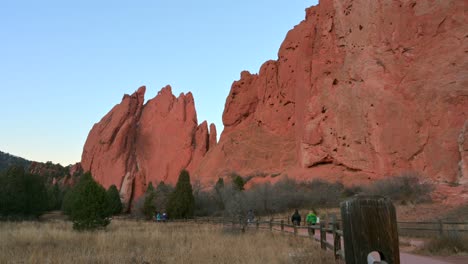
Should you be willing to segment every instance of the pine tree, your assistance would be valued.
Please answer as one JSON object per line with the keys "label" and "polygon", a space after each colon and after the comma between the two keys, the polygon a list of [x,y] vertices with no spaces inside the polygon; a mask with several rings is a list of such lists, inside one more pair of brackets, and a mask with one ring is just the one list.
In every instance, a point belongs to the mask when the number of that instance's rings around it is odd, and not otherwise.
{"label": "pine tree", "polygon": [[145,193],[154,192],[155,190],[153,186],[152,182],[149,182],[149,184]]}
{"label": "pine tree", "polygon": [[4,173],[0,174],[0,216],[12,218],[22,218],[37,217],[48,209],[48,196],[44,181],[41,177],[25,172],[24,168],[20,166],[12,166]]}
{"label": "pine tree", "polygon": [[218,178],[218,181],[216,182],[215,189],[216,190],[218,191],[224,188],[224,179],[222,178]]}
{"label": "pine tree", "polygon": [[223,202],[224,186],[224,179],[222,178],[218,178],[218,180],[215,185],[214,192],[215,190],[215,200],[218,207],[222,210],[226,209],[225,208],[224,201]]}
{"label": "pine tree", "polygon": [[148,220],[151,219],[154,214],[155,214],[156,208],[154,204],[155,197],[155,193],[154,188],[153,189],[151,182],[150,184],[146,192],[145,192],[143,208],[143,213]]}
{"label": "pine tree", "polygon": [[109,203],[109,213],[112,215],[116,215],[121,213],[123,205],[122,207],[122,205],[119,193],[116,186],[115,185],[111,185],[107,191],[107,196]]}
{"label": "pine tree", "polygon": [[174,191],[171,195],[169,199],[168,206],[168,213],[170,218],[180,219],[181,218],[192,218],[194,214],[195,202],[193,194],[192,187],[190,181],[190,175],[186,170],[182,170],[180,174]]}
{"label": "pine tree", "polygon": [[233,180],[234,187],[239,191],[240,191],[244,190],[244,186],[245,184],[244,180],[241,176],[237,175]]}
{"label": "pine tree", "polygon": [[161,181],[156,188],[155,194],[155,198],[154,203],[156,207],[156,210],[162,212],[166,212],[167,210],[167,204],[170,196],[173,190],[173,187],[164,183],[164,181]]}
{"label": "pine tree", "polygon": [[109,205],[106,190],[93,179],[90,173],[85,173],[69,195],[69,203],[70,217],[73,222],[73,228],[77,230],[90,230],[107,226],[110,222],[109,218],[110,214],[108,209]]}
{"label": "pine tree", "polygon": [[59,184],[54,184],[53,186],[49,187],[47,191],[48,195],[48,209],[51,210],[56,210],[60,209],[62,201],[61,200],[61,191],[58,185]]}

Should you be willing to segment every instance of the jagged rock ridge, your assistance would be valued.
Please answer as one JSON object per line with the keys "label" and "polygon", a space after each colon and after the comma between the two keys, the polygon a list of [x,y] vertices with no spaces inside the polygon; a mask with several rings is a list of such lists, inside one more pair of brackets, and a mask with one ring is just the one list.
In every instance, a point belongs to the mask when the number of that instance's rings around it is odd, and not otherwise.
{"label": "jagged rock ridge", "polygon": [[172,94],[171,87],[167,86],[160,91],[157,96],[144,104],[145,87],[141,87],[133,94],[124,96],[121,103],[117,105],[92,128],[86,141],[82,156],[82,166],[85,171],[91,171],[94,178],[106,188],[113,184],[119,188],[124,204],[129,205],[133,199],[142,195],[150,181],[157,185],[161,180],[173,185],[176,181],[178,175],[182,169],[190,169],[196,167],[208,150],[211,144],[216,144],[216,134],[214,124],[210,126],[214,136],[210,136],[206,121],[198,125],[192,93],[182,94],[177,98]]}

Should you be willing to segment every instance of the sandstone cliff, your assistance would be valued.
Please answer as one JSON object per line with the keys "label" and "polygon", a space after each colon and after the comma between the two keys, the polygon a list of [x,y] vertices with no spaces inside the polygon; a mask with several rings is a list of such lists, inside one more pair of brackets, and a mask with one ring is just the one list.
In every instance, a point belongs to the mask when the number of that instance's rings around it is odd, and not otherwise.
{"label": "sandstone cliff", "polygon": [[[117,105],[92,128],[86,141],[82,156],[82,166],[85,171],[91,171],[94,178],[106,188],[113,184],[119,189],[124,203],[128,206],[133,199],[142,195],[150,181],[156,186],[161,180],[174,185],[181,170],[185,168],[195,168],[213,143],[213,138],[210,142],[207,122],[198,125],[192,93],[182,94],[177,98],[172,94],[171,87],[167,86],[160,91],[157,96],[144,104],[145,87],[141,87],[133,94],[124,96],[121,103]],[[212,124],[212,130],[216,130]]]}
{"label": "sandstone cliff", "polygon": [[84,147],[82,165],[85,170],[90,170],[98,181],[106,187],[116,184],[127,203],[142,194],[150,180],[155,184],[162,180],[174,184],[180,170],[186,168],[197,178],[208,184],[235,172],[252,178],[251,182],[277,180],[276,176],[283,175],[303,180],[319,177],[351,183],[361,183],[406,171],[414,171],[435,182],[464,183],[468,177],[467,154],[468,87],[467,38],[468,27],[465,1],[396,0],[321,0],[319,5],[306,9],[306,19],[289,32],[279,50],[277,60],[268,61],[260,69],[258,75],[243,71],[239,80],[234,82],[227,98],[223,115],[224,129],[217,144],[215,127],[204,122],[198,125],[192,94],[173,96],[170,87],[166,87],[153,99],[144,104],[144,86],[130,96],[126,95],[91,131]]}
{"label": "sandstone cliff", "polygon": [[449,0],[445,1],[321,0],[319,5],[306,9],[306,19],[289,32],[279,50],[277,60],[265,62],[257,75],[243,72],[239,81],[234,82],[226,102],[223,121],[225,127],[217,147],[204,159],[196,173],[200,177],[224,176],[235,170],[244,175],[259,176],[285,174],[300,179],[323,177],[351,182],[360,182],[406,171],[415,171],[438,182],[457,182],[467,175],[465,133],[464,125],[468,112],[467,35],[468,27],[465,1]]}

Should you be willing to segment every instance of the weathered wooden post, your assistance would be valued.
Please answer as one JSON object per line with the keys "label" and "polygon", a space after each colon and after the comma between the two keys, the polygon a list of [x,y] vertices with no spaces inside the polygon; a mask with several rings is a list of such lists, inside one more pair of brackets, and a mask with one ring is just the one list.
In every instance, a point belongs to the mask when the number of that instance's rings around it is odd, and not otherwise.
{"label": "weathered wooden post", "polygon": [[330,221],[333,237],[333,247],[335,260],[340,259],[339,251],[341,250],[341,237],[337,232],[339,229],[339,224],[336,219],[336,215],[332,213],[331,218],[331,223]]}
{"label": "weathered wooden post", "polygon": [[259,229],[259,221],[257,218],[256,223],[256,229]]}
{"label": "weathered wooden post", "polygon": [[326,236],[325,223],[326,222],[322,221],[320,223],[320,240],[321,248],[324,250],[326,250]]}
{"label": "weathered wooden post", "polygon": [[442,236],[443,234],[444,233],[442,220],[439,219],[438,222],[439,231],[439,235]]}
{"label": "weathered wooden post", "polygon": [[346,264],[351,264],[374,263],[369,261],[370,257],[370,253],[378,253],[382,263],[395,264],[400,264],[398,232],[395,208],[390,199],[380,196],[360,196],[358,195],[341,203],[341,212],[343,223],[343,230]]}
{"label": "weathered wooden post", "polygon": [[334,226],[334,252],[335,260],[341,258],[340,252],[341,250],[341,236],[337,231],[339,230],[340,226],[338,222],[336,222]]}
{"label": "weathered wooden post", "polygon": [[281,232],[285,231],[284,230],[284,220],[281,220]]}
{"label": "weathered wooden post", "polygon": [[269,226],[271,232],[273,229],[273,220],[271,217],[269,221]]}

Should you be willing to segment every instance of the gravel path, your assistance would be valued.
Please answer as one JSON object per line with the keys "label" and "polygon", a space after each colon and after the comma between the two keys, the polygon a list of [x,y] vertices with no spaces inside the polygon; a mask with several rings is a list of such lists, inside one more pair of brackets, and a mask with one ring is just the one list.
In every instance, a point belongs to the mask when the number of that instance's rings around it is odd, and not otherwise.
{"label": "gravel path", "polygon": [[[403,252],[400,252],[400,263],[403,264],[468,264],[468,256],[456,256],[440,257],[442,256],[433,257],[417,255]],[[307,230],[303,229],[299,229],[298,232],[300,236],[308,236]],[[333,243],[333,235],[327,233],[327,240],[329,243]],[[316,230],[314,237],[319,240],[320,236],[318,231]],[[285,231],[293,232],[292,228],[285,227]],[[343,248],[343,241],[342,246]]]}

